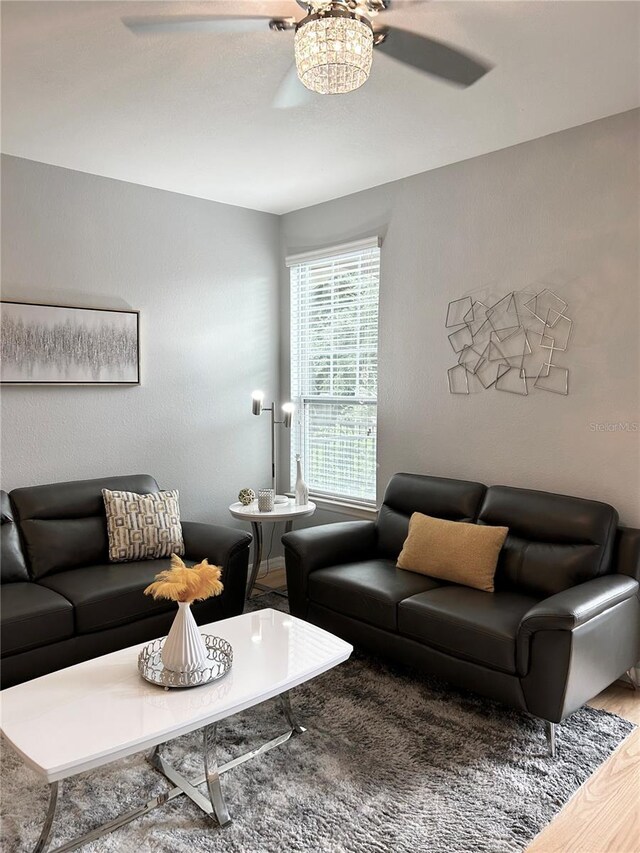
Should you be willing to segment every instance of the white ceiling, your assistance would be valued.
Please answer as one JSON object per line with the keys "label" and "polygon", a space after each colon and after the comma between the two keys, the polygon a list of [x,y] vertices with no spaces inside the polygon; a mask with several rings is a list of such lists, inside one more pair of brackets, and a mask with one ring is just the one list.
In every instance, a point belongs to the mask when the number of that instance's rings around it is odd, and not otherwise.
{"label": "white ceiling", "polygon": [[421,74],[377,53],[370,79],[361,90],[342,96],[314,96],[309,105],[286,111],[271,108],[271,100],[292,59],[292,35],[267,32],[225,36],[190,33],[136,37],[121,23],[122,16],[227,13],[302,14],[293,0],[210,0],[206,2],[2,2],[2,149],[5,153],[113,178],[271,212],[282,213],[512,145],[640,106],[640,3],[628,2],[427,2],[385,13],[386,22],[436,37],[495,63],[495,69],[466,91]]}

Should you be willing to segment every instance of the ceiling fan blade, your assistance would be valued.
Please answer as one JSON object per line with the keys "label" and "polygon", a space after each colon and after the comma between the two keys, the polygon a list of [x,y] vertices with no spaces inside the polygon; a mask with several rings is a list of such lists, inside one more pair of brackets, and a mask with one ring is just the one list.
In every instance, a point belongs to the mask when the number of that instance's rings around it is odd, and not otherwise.
{"label": "ceiling fan blade", "polygon": [[476,59],[461,51],[431,38],[399,28],[389,26],[377,31],[386,34],[385,39],[376,45],[376,49],[387,56],[411,66],[421,71],[463,86],[470,86],[487,73],[493,66],[486,62]]}
{"label": "ceiling fan blade", "polygon": [[314,97],[314,93],[305,87],[299,80],[295,64],[292,64],[283,79],[273,99],[272,106],[277,109],[289,109],[304,105],[310,102]]}
{"label": "ceiling fan blade", "polygon": [[[271,29],[292,29],[295,25],[295,20],[291,18],[282,18],[269,15],[246,17],[224,16],[212,16],[180,15],[182,16],[140,17],[123,17],[122,21],[127,28],[137,35],[180,33],[238,33],[258,31],[267,31]],[[272,21],[284,26],[270,27]]]}

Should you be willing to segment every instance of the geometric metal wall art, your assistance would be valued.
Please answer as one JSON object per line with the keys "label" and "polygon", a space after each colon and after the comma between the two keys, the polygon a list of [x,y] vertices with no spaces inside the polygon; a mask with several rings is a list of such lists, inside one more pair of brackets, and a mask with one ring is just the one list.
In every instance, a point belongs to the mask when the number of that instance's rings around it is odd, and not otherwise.
{"label": "geometric metal wall art", "polygon": [[448,338],[457,362],[447,370],[448,390],[453,394],[470,394],[470,384],[476,381],[482,389],[489,389],[527,396],[532,388],[566,396],[569,392],[569,370],[557,361],[557,353],[566,353],[571,338],[573,322],[567,314],[568,304],[550,289],[546,288],[538,293],[523,291],[511,291],[490,306],[468,296],[453,301],[448,304],[445,326],[449,331]]}

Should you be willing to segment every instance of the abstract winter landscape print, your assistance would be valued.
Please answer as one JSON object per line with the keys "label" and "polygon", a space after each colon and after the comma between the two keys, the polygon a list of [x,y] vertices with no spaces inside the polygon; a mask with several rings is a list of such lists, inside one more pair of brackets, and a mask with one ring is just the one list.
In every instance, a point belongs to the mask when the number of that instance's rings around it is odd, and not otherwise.
{"label": "abstract winter landscape print", "polygon": [[7,384],[139,384],[139,314],[135,311],[122,311],[107,309],[89,309],[4,301],[0,304],[1,318],[1,347],[0,382]]}

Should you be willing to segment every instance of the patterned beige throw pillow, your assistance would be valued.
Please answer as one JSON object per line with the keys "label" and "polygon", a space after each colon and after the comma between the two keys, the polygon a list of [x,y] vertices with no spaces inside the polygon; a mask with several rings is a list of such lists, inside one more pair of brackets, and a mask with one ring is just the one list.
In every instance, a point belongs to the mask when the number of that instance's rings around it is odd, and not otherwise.
{"label": "patterned beige throw pillow", "polygon": [[109,543],[109,560],[113,562],[125,562],[168,557],[174,553],[182,556],[185,551],[179,512],[179,492],[174,490],[142,495],[130,492],[102,489],[105,506]]}

